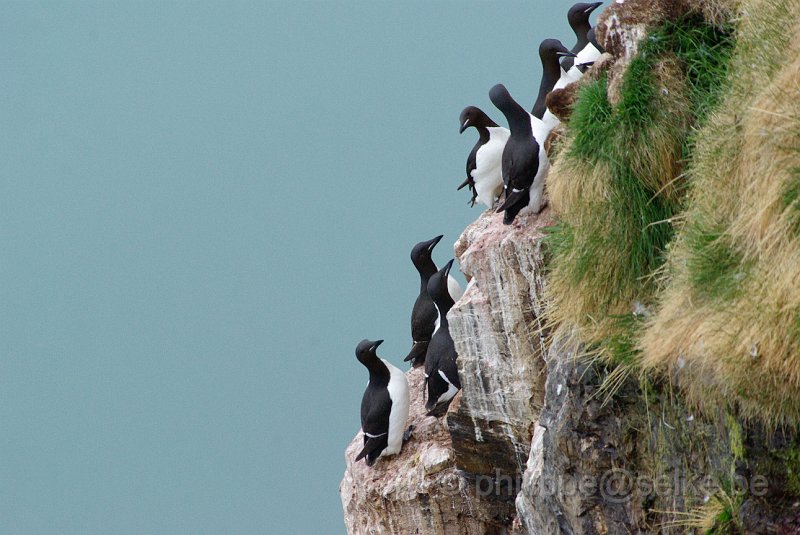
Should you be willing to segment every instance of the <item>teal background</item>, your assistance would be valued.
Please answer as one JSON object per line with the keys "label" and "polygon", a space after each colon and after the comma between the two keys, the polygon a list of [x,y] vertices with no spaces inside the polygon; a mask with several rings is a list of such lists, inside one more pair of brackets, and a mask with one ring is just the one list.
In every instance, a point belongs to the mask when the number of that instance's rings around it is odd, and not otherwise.
{"label": "teal background", "polygon": [[407,255],[415,242],[446,234],[434,257],[440,265],[452,256],[451,244],[481,210],[467,207],[468,193],[456,192],[475,133],[458,134],[458,112],[475,103],[501,123],[486,94],[500,80],[529,109],[539,86],[538,41],[550,36],[574,43],[565,19],[569,1],[513,1],[500,2],[3,2],[0,23],[0,292],[0,532],[7,534],[344,533],[338,486],[344,467],[343,450],[359,428],[359,402],[368,376],[352,352],[361,338],[385,338],[382,355],[399,365],[410,346],[409,316],[419,282]]}

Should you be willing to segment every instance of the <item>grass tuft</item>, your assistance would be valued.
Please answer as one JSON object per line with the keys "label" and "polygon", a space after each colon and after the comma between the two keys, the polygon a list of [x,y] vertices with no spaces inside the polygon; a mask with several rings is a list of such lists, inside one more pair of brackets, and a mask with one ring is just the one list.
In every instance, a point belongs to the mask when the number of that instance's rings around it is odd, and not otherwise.
{"label": "grass tuft", "polygon": [[706,225],[695,222],[685,229],[687,244],[691,252],[687,264],[688,277],[694,294],[700,299],[726,301],[738,295],[744,288],[743,281],[749,272],[747,263],[743,262],[743,255],[736,250],[729,237],[724,234],[724,228],[718,225],[710,228]]}
{"label": "grass tuft", "polygon": [[732,42],[730,32],[709,26],[700,17],[666,23],[652,30],[622,78],[618,97],[611,103],[607,74],[582,86],[571,116],[565,145],[551,173],[548,185],[552,204],[560,216],[560,223],[550,230],[551,257],[550,295],[554,303],[554,322],[565,322],[580,327],[585,340],[614,363],[634,367],[642,321],[631,321],[634,303],[651,304],[659,284],[653,274],[663,266],[668,246],[674,236],[673,217],[682,210],[684,198],[683,161],[692,126],[704,119],[718,97]]}
{"label": "grass tuft", "polygon": [[781,206],[786,211],[789,224],[792,230],[796,235],[800,234],[800,167],[793,167],[790,171],[790,179],[786,181],[781,192]]}
{"label": "grass tuft", "polygon": [[[713,410],[723,404],[732,404],[745,419],[756,420],[769,429],[800,424],[800,330],[797,323],[800,306],[800,107],[800,4],[794,0],[743,0],[736,30],[736,44],[725,71],[728,77],[721,95],[694,136],[687,168],[688,202],[665,265],[653,315],[648,320],[639,345],[644,370],[663,371],[677,377],[684,392],[698,407]],[[707,101],[692,95],[693,106]]]}

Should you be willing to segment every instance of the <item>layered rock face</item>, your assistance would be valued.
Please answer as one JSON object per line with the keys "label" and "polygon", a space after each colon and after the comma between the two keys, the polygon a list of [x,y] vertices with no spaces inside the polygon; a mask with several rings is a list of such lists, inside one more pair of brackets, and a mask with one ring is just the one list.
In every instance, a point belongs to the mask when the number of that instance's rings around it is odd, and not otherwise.
{"label": "layered rock face", "polygon": [[[373,467],[368,467],[363,461],[353,462],[363,444],[361,432],[357,434],[345,452],[346,468],[339,490],[343,503],[345,524],[350,535],[409,534],[432,535],[471,535],[500,534],[511,512],[508,507],[493,500],[487,500],[457,468],[446,421],[425,415],[423,394],[424,380],[422,369],[414,369],[407,373],[411,395],[411,402],[408,424],[414,426],[413,435],[398,455],[379,459]],[[460,402],[458,394],[450,409],[455,410]]]}
{"label": "layered rock face", "polygon": [[719,483],[735,466],[720,464],[720,460],[730,458],[730,439],[724,429],[724,420],[718,425],[705,421],[674,400],[667,400],[658,391],[642,392],[634,379],[621,377],[618,390],[612,394],[601,389],[607,372],[600,366],[576,359],[581,347],[573,343],[566,329],[560,329],[554,336],[546,357],[548,374],[545,401],[534,436],[524,481],[516,502],[520,521],[528,533],[539,535],[627,533],[684,533],[687,527],[684,511],[704,504],[719,488]]}
{"label": "layered rock face", "polygon": [[[548,209],[537,216],[521,216],[514,226],[503,225],[500,216],[487,212],[465,230],[455,247],[461,270],[470,281],[464,295],[449,313],[450,330],[459,356],[459,372],[462,382],[461,405],[447,417],[458,467],[473,476],[517,481],[524,470],[529,451],[533,427],[543,402],[545,373],[543,360],[544,336],[542,292],[544,283],[543,270],[542,228],[553,223]],[[499,496],[514,497],[500,491]]]}
{"label": "layered rock face", "polygon": [[467,228],[455,246],[461,269],[470,281],[465,292],[447,316],[458,354],[462,388],[443,420],[425,416],[423,393],[424,378],[421,369],[408,372],[412,402],[408,424],[415,425],[414,435],[398,456],[382,459],[371,468],[352,462],[363,443],[359,432],[345,452],[347,467],[340,488],[345,514],[345,523],[350,534],[508,534],[516,513],[514,502],[529,454],[533,426],[543,402],[545,373],[543,360],[544,334],[540,319],[543,278],[542,227],[552,224],[548,210],[537,216],[520,216],[514,226],[502,225],[502,216],[488,210]]}

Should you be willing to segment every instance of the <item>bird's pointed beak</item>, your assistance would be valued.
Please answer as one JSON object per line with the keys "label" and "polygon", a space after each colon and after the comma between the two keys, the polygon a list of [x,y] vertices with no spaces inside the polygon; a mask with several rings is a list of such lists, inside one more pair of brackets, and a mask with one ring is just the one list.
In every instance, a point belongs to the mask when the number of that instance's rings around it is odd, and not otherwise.
{"label": "bird's pointed beak", "polygon": [[385,341],[383,340],[376,340],[370,350],[374,352],[377,348],[380,345]]}
{"label": "bird's pointed beak", "polygon": [[428,249],[429,251],[433,249],[439,242],[443,237],[443,235],[439,235],[431,240],[429,244]]}
{"label": "bird's pointed beak", "polygon": [[561,57],[577,57],[577,54],[571,52],[567,50],[563,51],[561,51],[557,52],[557,55]]}
{"label": "bird's pointed beak", "polygon": [[464,129],[465,131],[467,127],[468,129],[469,124],[469,120],[466,120],[460,127],[459,134],[463,133]]}
{"label": "bird's pointed beak", "polygon": [[453,265],[454,261],[454,259],[452,259],[446,264],[444,274],[446,278],[449,274]]}
{"label": "bird's pointed beak", "polygon": [[591,4],[585,11],[585,13],[590,14],[601,5],[602,5],[603,2],[598,2]]}

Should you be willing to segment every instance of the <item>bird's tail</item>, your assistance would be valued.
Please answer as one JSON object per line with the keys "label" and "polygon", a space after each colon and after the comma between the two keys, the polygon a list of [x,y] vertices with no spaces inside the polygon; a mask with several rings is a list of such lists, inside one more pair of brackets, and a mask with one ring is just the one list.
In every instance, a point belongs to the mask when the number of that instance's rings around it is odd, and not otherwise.
{"label": "bird's tail", "polygon": [[356,458],[354,462],[357,462],[363,458],[366,458],[366,462],[367,466],[372,466],[377,458],[377,455],[382,451],[386,444],[386,436],[385,434],[378,437],[369,437],[365,442],[363,448]]}
{"label": "bird's tail", "polygon": [[408,355],[404,360],[406,362],[411,361],[412,365],[415,367],[422,365],[424,363],[428,345],[429,341],[418,341],[413,344],[411,349]]}
{"label": "bird's tail", "polygon": [[444,401],[440,403],[426,403],[425,407],[427,411],[426,416],[433,416],[438,418],[444,416],[448,411],[450,405],[453,399],[454,398]]}
{"label": "bird's tail", "polygon": [[499,213],[507,210],[522,200],[528,192],[528,189],[516,190],[512,189],[511,193],[507,193],[505,200],[497,209],[496,212]]}

